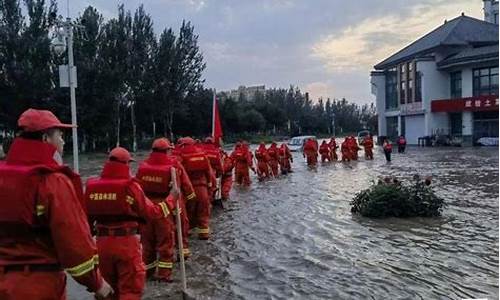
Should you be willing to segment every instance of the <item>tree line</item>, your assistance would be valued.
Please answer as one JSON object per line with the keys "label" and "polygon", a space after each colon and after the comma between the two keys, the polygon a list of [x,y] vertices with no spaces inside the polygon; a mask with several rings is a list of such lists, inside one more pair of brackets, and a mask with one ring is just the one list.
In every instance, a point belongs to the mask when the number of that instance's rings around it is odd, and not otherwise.
{"label": "tree line", "polygon": [[[199,137],[209,135],[211,128],[212,102],[213,92],[204,86],[203,72],[206,66],[194,27],[190,22],[184,20],[178,31],[167,27],[158,35],[153,28],[153,21],[142,5],[132,12],[120,4],[116,17],[106,20],[98,10],[89,5],[74,22],[82,27],[74,32],[74,55],[78,73],[77,110],[80,148],[84,151],[104,150],[120,144],[135,150],[142,144],[146,145],[153,137],[165,135],[172,138],[183,135],[190,135]],[[15,131],[17,117],[28,107],[50,109],[66,121],[70,120],[69,90],[59,87],[58,66],[66,63],[67,55],[57,56],[51,49],[52,35],[60,18],[55,0],[0,0],[0,130]],[[359,106],[344,100],[313,101],[296,87],[287,89],[271,89],[250,99],[223,99],[219,105],[225,135],[231,136],[259,134],[278,135],[288,135],[312,133],[333,133],[332,120],[335,119],[335,133],[356,131],[363,127],[375,128],[376,123],[374,105]]]}

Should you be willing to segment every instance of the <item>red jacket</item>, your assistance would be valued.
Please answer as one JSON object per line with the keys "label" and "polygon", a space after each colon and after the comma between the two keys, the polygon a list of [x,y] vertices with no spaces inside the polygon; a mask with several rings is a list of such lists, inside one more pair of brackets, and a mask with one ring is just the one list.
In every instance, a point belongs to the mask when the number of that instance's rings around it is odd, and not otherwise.
{"label": "red jacket", "polygon": [[[152,202],[146,196],[139,183],[131,177],[129,166],[119,162],[107,161],[99,178],[90,178],[87,183],[85,198],[88,204],[93,201],[92,196],[93,190],[89,185],[90,181],[94,184],[100,180],[112,181],[113,180],[130,180],[125,191],[128,204],[130,208],[132,219],[125,215],[122,216],[118,215],[107,218],[97,214],[89,210],[89,216],[91,220],[97,220],[97,228],[105,227],[108,228],[129,228],[138,227],[138,219],[151,220],[165,218],[169,217],[170,213],[166,202],[173,202],[172,196],[168,196],[164,202],[159,202],[158,205]],[[122,220],[119,219],[123,216]]]}
{"label": "red jacket", "polygon": [[325,142],[323,142],[320,147],[319,152],[322,155],[329,155],[331,150],[330,151],[330,146]]}
{"label": "red jacket", "polygon": [[313,156],[315,155],[317,156],[318,149],[317,146],[317,142],[316,142],[313,140],[308,140],[304,145],[304,146],[303,150],[305,155],[309,156]]}
{"label": "red jacket", "polygon": [[[150,155],[139,167],[137,177],[141,171],[141,166],[144,164],[148,165],[161,167],[165,167],[165,171],[170,172],[170,168],[174,167],[176,171],[178,188],[179,187],[183,196],[186,200],[190,200],[196,197],[192,184],[184,168],[177,157],[173,155],[167,155],[166,153],[156,152],[152,152]],[[141,177],[137,179],[142,180]],[[148,191],[145,189],[146,193]]]}
{"label": "red jacket", "polygon": [[216,174],[216,178],[221,176],[223,171],[222,162],[220,151],[220,150],[221,149],[214,144],[210,143],[206,143],[202,145],[202,149],[204,150],[207,157],[213,170]]}
{"label": "red jacket", "polygon": [[209,161],[204,152],[197,145],[193,144],[182,145],[179,149],[179,152],[182,159],[182,164],[188,175],[191,181],[192,185],[197,186],[205,185],[209,187],[215,186],[215,177],[212,171]]}
{"label": "red jacket", "polygon": [[[75,186],[72,179],[79,176],[65,171],[55,162],[56,148],[51,145],[42,142],[17,138],[12,145],[5,162],[0,164],[0,228],[2,228],[0,236],[0,266],[11,265],[35,265],[58,264],[79,283],[86,286],[90,291],[95,292],[101,287],[103,281],[97,266],[98,259],[96,245],[90,233],[87,217],[83,209],[82,203],[81,186]],[[6,205],[6,201],[16,201],[19,196],[21,200],[22,194],[27,195],[31,194],[33,206],[23,208],[29,209],[34,217],[34,225],[12,222],[13,211],[1,211]],[[17,173],[20,167],[27,167],[44,172],[35,172],[38,184],[29,186],[19,186],[9,181],[17,179],[12,175]],[[36,231],[30,230],[30,227],[36,227]]]}
{"label": "red jacket", "polygon": [[232,172],[234,168],[234,162],[232,158],[226,154],[224,154],[223,157],[223,177],[227,177],[232,176]]}
{"label": "red jacket", "polygon": [[279,149],[277,147],[276,143],[272,143],[267,152],[271,160],[275,160],[278,161],[279,159]]}

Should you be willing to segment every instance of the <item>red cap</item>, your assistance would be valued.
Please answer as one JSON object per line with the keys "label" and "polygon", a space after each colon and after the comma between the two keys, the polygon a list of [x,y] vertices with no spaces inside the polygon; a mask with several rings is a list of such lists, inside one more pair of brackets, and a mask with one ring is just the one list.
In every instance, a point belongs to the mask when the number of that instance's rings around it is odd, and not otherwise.
{"label": "red cap", "polygon": [[120,147],[116,147],[110,152],[109,157],[109,158],[113,158],[121,162],[127,163],[131,161],[135,161],[131,156],[128,150],[124,148]]}
{"label": "red cap", "polygon": [[180,145],[185,145],[183,144],[190,145],[194,145],[196,143],[195,140],[194,140],[190,137],[182,137],[184,138],[179,138],[178,143]]}
{"label": "red cap", "polygon": [[171,144],[169,140],[166,138],[157,138],[159,139],[155,139],[152,145],[152,149],[163,150],[172,149],[174,148]]}
{"label": "red cap", "polygon": [[61,123],[59,119],[50,111],[46,110],[39,110],[30,108],[21,114],[18,120],[18,126],[24,130],[30,132],[42,131],[47,129],[54,128],[72,128],[77,127],[74,125]]}

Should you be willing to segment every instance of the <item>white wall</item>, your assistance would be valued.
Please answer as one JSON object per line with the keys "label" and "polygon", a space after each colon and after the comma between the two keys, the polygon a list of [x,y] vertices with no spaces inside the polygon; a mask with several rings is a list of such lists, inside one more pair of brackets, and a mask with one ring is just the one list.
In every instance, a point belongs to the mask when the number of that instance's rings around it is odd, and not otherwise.
{"label": "white wall", "polygon": [[422,72],[422,104],[425,111],[425,118],[424,133],[421,135],[431,135],[435,127],[433,121],[433,116],[431,112],[431,100],[446,99],[450,97],[449,74],[438,70],[435,61],[417,61],[417,71]]}
{"label": "white wall", "polygon": [[378,136],[382,136],[387,134],[386,129],[385,103],[385,75],[380,73],[372,73],[370,82],[372,88],[372,92],[376,97],[376,102],[375,100],[377,110],[378,118]]}

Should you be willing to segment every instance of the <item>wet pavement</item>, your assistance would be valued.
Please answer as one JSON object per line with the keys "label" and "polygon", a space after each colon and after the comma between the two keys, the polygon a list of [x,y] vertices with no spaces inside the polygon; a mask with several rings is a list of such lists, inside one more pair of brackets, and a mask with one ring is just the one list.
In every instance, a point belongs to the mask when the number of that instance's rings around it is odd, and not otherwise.
{"label": "wet pavement", "polygon": [[[294,173],[269,181],[260,183],[253,177],[253,185],[248,189],[235,187],[231,193],[231,200],[225,204],[225,209],[214,208],[212,222],[213,235],[210,241],[191,240],[192,257],[187,262],[188,293],[195,299],[423,299],[498,298],[498,227],[498,185],[499,179],[498,148],[408,148],[405,155],[393,154],[393,162],[386,163],[380,148],[375,148],[375,161],[366,161],[362,157],[358,162],[321,164],[315,169],[308,169],[300,153],[294,153]],[[433,185],[436,192],[445,199],[446,206],[442,217],[374,220],[351,215],[349,202],[354,195],[382,175],[393,175],[409,179],[415,173],[433,176]],[[181,299],[179,279],[176,275],[174,284],[148,283],[144,299]],[[82,175],[98,174],[105,155],[82,156]],[[69,299],[93,299],[83,289],[70,282]]]}

